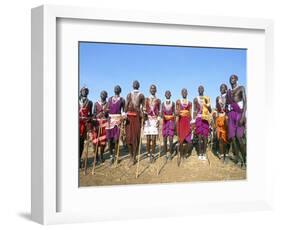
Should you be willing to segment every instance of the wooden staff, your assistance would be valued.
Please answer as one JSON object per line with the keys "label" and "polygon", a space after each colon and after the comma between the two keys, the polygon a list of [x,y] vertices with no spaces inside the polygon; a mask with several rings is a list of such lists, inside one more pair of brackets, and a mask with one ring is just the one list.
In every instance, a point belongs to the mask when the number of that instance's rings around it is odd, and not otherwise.
{"label": "wooden staff", "polygon": [[208,154],[209,152],[210,151],[206,150],[206,156],[209,166],[211,166],[211,162],[208,155],[210,154]]}
{"label": "wooden staff", "polygon": [[138,150],[138,156],[137,165],[136,174],[136,178],[138,178],[139,168],[140,157],[141,147],[142,133],[143,119],[143,118],[142,116],[141,123],[141,131],[139,143]]}
{"label": "wooden staff", "polygon": [[178,142],[178,144],[177,148],[178,146],[177,151],[178,151],[177,156],[177,164],[179,168],[181,161],[181,150],[182,150],[180,142]]}
{"label": "wooden staff", "polygon": [[117,166],[119,157],[120,147],[120,142],[123,130],[123,121],[121,121],[120,128],[119,136],[118,141],[117,149],[116,153],[116,157],[115,164],[114,164],[116,168]]}
{"label": "wooden staff", "polygon": [[87,167],[88,158],[88,154],[89,140],[89,132],[87,132],[86,137],[87,135],[86,140],[86,154],[84,162],[84,173],[82,174],[86,175]]}
{"label": "wooden staff", "polygon": [[180,145],[181,147],[179,135],[180,131],[179,133],[180,125],[178,124],[179,122],[180,117],[179,114],[180,113],[179,111],[176,115],[176,120],[175,125],[178,139],[176,147],[177,155],[177,164],[179,168],[181,162],[181,158],[180,156],[181,152],[180,149],[181,151]]}
{"label": "wooden staff", "polygon": [[[159,145],[158,149],[159,147],[158,159],[160,160],[161,151],[161,147],[160,134],[158,136],[158,147]],[[159,175],[160,169],[160,165],[158,162],[157,171],[157,177]]]}
{"label": "wooden staff", "polygon": [[[211,145],[212,141],[209,145],[207,142],[206,152],[206,156],[209,166],[211,166],[211,162],[209,156],[209,151],[212,151],[209,149],[208,151],[208,147],[211,148]],[[207,141],[208,143],[208,140]]]}
{"label": "wooden staff", "polygon": [[95,173],[96,158],[98,151],[99,137],[100,137],[101,127],[99,126],[101,126],[99,123],[98,133],[96,146],[94,156],[94,160],[93,164],[92,175],[96,174]]}

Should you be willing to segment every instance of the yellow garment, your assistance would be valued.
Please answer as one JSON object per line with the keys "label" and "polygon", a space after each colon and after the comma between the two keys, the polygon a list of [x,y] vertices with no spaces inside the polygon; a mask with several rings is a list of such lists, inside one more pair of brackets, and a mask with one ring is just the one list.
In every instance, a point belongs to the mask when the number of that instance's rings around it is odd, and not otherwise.
{"label": "yellow garment", "polygon": [[[202,96],[202,120],[207,120],[209,124],[211,120],[211,116],[208,109],[208,105],[210,105],[210,98],[206,96]],[[207,99],[207,103],[205,102]]]}

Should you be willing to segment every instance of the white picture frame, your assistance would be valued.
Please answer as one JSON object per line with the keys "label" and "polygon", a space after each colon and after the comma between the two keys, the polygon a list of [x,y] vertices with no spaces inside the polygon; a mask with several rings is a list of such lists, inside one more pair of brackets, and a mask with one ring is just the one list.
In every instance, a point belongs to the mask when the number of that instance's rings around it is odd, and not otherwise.
{"label": "white picture frame", "polygon": [[[177,15],[167,13],[122,11],[73,7],[45,5],[32,9],[32,135],[32,149],[31,212],[33,220],[42,224],[49,224],[118,219],[152,217],[158,217],[215,212],[231,212],[272,209],[272,166],[270,156],[273,150],[269,143],[269,136],[265,140],[263,149],[258,149],[253,143],[260,140],[252,128],[259,122],[259,118],[268,119],[268,115],[263,109],[257,117],[252,115],[258,110],[258,106],[252,98],[256,96],[264,99],[268,111],[274,111],[273,101],[269,99],[275,94],[269,89],[274,88],[273,61],[273,21],[265,19],[257,19],[205,16]],[[134,25],[143,26],[142,31],[148,31],[147,26],[159,27],[173,30],[180,28],[180,30],[186,29],[199,30],[203,33],[213,33],[208,30],[219,30],[220,36],[214,35],[218,40],[211,41],[211,46],[231,47],[233,43],[220,38],[222,31],[239,31],[240,35],[234,36],[233,41],[242,39],[237,45],[252,50],[251,43],[263,46],[258,49],[258,59],[251,59],[255,56],[252,52],[248,61],[250,77],[257,76],[258,82],[248,81],[249,89],[249,104],[248,109],[250,118],[248,129],[249,140],[248,149],[250,154],[249,161],[253,160],[253,164],[249,163],[247,181],[239,181],[223,184],[217,183],[173,184],[147,186],[143,185],[80,189],[76,186],[76,178],[65,181],[66,170],[77,163],[76,158],[71,158],[58,157],[57,152],[61,150],[62,143],[58,143],[59,113],[63,113],[67,108],[58,108],[58,99],[61,95],[62,87],[66,93],[72,93],[63,84],[59,83],[60,65],[65,65],[59,60],[58,39],[59,29],[65,29],[60,26],[61,19],[68,20],[68,26],[76,21],[76,29],[81,29],[81,35],[83,29],[79,23],[88,22],[101,22],[113,28],[119,23],[130,25],[131,29]],[[123,204],[113,200],[93,203],[91,200],[87,205],[84,201],[93,195],[108,197],[113,193],[127,201]],[[155,200],[145,200],[150,204],[149,208],[141,197],[139,202],[134,203],[129,194],[139,195],[148,193],[152,194],[159,198]],[[255,191],[259,190],[252,194],[241,197],[231,198],[224,196],[220,200],[216,199],[216,193],[223,190],[230,194],[240,192],[250,193]],[[146,41],[140,43],[153,43],[158,39],[158,43],[183,44],[184,40],[173,40],[170,36],[164,41],[155,35],[155,41],[148,36]],[[184,202],[176,198],[162,204],[161,199],[169,194],[175,197],[185,196],[188,190],[192,195],[192,199],[188,198]],[[212,200],[203,199],[200,203],[197,194],[206,189],[213,195]],[[67,100],[68,104],[77,103],[75,94]],[[260,128],[268,133],[274,130],[272,126]],[[67,191],[67,185],[74,186],[73,191]],[[206,41],[198,39],[202,46],[207,45]],[[257,152],[257,156],[251,159],[251,152]],[[254,65],[261,71],[252,72]],[[77,82],[72,85],[68,88],[76,89]],[[123,37],[116,37],[115,39],[122,42]],[[75,49],[67,54],[75,55]],[[75,82],[74,74],[69,81]],[[79,197],[83,200],[82,205],[79,204]],[[104,34],[99,39],[106,39]],[[252,34],[247,39],[247,33]],[[259,37],[255,43],[255,36]]]}

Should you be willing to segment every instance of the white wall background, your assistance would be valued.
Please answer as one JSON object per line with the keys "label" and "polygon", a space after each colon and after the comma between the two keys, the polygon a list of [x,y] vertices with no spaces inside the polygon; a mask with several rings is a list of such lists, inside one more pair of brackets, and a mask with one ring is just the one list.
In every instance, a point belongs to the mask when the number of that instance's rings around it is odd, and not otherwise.
{"label": "white wall background", "polygon": [[[1,78],[0,91],[1,97],[0,128],[1,132],[0,145],[1,160],[0,218],[1,229],[36,229],[42,227],[30,221],[30,111],[30,9],[41,4],[54,4],[88,6],[106,8],[125,9],[181,13],[203,15],[254,17],[275,19],[275,76],[281,76],[281,49],[280,45],[281,37],[281,19],[280,8],[277,0],[247,1],[239,0],[233,1],[217,0],[207,1],[172,0],[168,1],[160,0],[126,0],[112,1],[84,0],[53,0],[45,1],[27,0],[23,1],[17,0],[1,1],[0,12],[0,23],[1,27],[0,44],[0,72]],[[228,215],[215,215],[193,216],[178,218],[158,219],[123,221],[99,223],[52,226],[46,227],[54,229],[75,229],[79,228],[112,229],[129,229],[158,228],[169,229],[177,227],[188,229],[236,229],[240,228],[257,229],[280,229],[281,225],[279,220],[281,215],[281,179],[276,176],[275,197],[276,209],[272,212],[266,212],[244,213]],[[274,165],[276,173],[280,175],[281,153],[280,149],[276,149]],[[276,97],[280,98],[280,77],[276,85]],[[281,126],[276,124],[276,136]],[[278,113],[280,117],[280,107]]]}

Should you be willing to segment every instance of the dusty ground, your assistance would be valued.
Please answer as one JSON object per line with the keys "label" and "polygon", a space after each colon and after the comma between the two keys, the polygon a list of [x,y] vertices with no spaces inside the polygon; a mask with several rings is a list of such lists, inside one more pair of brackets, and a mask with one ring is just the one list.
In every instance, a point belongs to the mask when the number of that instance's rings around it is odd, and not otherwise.
{"label": "dusty ground", "polygon": [[[85,176],[80,168],[80,186],[118,185],[137,184],[157,183],[182,182],[207,181],[238,180],[246,179],[246,170],[240,168],[231,161],[229,161],[227,165],[222,162],[210,151],[208,151],[208,155],[209,161],[199,161],[194,149],[192,155],[183,161],[179,168],[177,165],[177,156],[174,156],[171,161],[166,161],[163,155],[152,164],[149,163],[145,153],[144,146],[143,147],[141,158],[139,166],[139,175],[136,180],[136,172],[137,164],[129,168],[127,165],[129,160],[127,151],[121,147],[120,152],[121,150],[120,163],[116,166],[109,166],[109,160],[106,160],[103,164],[96,166],[95,175],[91,175],[92,169],[92,159],[89,159],[89,167]],[[106,159],[109,154],[105,154]],[[158,171],[160,175],[156,175]]]}

